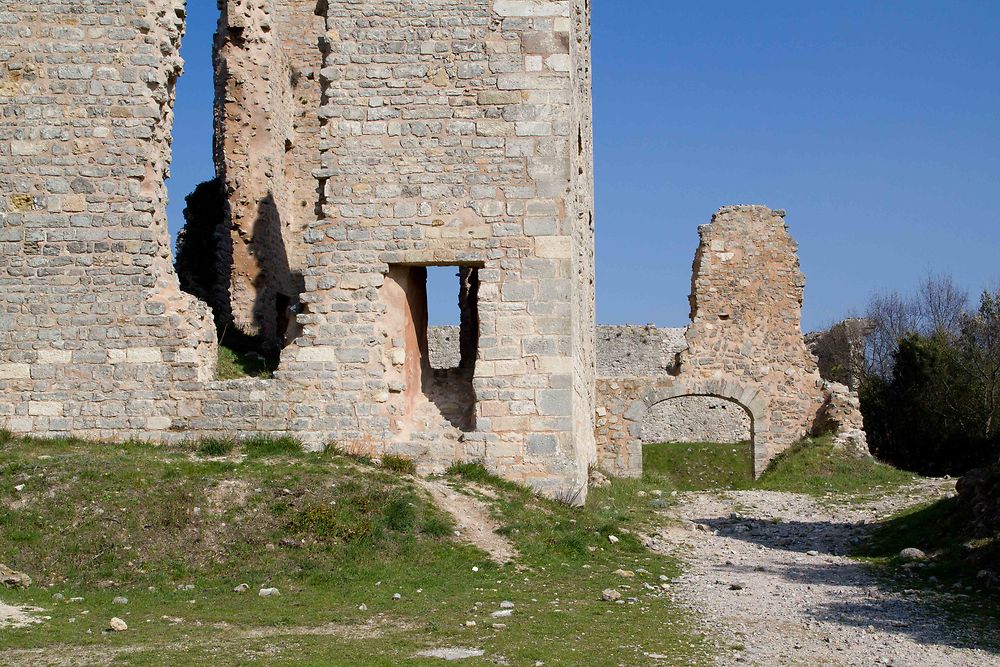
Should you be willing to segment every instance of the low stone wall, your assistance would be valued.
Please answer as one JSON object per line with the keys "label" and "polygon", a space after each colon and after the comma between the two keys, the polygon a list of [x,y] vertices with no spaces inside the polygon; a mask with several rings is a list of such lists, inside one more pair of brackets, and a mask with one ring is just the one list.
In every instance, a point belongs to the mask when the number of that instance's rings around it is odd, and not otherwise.
{"label": "low stone wall", "polygon": [[702,442],[737,443],[749,441],[752,437],[752,426],[749,414],[739,405],[727,400],[708,396],[685,396],[665,401],[653,406],[641,420],[641,439],[644,444],[666,442]]}

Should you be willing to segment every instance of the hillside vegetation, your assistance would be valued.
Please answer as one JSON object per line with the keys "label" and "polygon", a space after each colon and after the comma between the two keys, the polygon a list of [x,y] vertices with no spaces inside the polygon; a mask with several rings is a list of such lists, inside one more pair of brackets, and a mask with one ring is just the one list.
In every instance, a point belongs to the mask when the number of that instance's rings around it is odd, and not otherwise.
{"label": "hillside vegetation", "polygon": [[[712,650],[694,631],[694,620],[671,602],[663,586],[679,573],[676,561],[648,552],[630,529],[652,522],[665,501],[651,503],[653,489],[640,480],[595,490],[583,509],[539,499],[525,488],[495,479],[478,465],[455,466],[447,480],[488,502],[501,529],[521,554],[514,563],[499,565],[454,537],[451,517],[438,510],[401,461],[388,461],[388,468],[330,453],[306,454],[292,440],[208,441],[170,448],[138,443],[107,445],[70,440],[24,440],[0,434],[0,562],[33,577],[28,590],[0,590],[4,604],[37,606],[48,621],[27,628],[0,630],[0,664],[53,664],[70,654],[78,663],[228,665],[244,664],[355,665],[440,664],[438,659],[416,655],[430,648],[465,647],[485,652],[461,664],[485,665],[501,659],[515,665],[662,664],[706,664]],[[112,616],[125,620],[129,630],[115,633],[105,631]],[[620,604],[601,600],[604,589],[615,589],[623,596]],[[493,617],[503,602],[514,603],[508,615]],[[260,597],[261,588],[277,588],[281,595]],[[628,579],[615,572],[624,568],[636,575]]]}

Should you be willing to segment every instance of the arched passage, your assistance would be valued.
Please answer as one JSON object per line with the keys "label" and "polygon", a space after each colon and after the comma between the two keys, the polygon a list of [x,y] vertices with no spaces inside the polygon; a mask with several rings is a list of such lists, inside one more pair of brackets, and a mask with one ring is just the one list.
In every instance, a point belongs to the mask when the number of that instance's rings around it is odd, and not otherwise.
{"label": "arched passage", "polygon": [[737,404],[747,413],[751,423],[751,437],[754,475],[759,477],[767,463],[771,433],[767,397],[755,388],[720,380],[681,380],[677,378],[666,378],[636,392],[635,397],[629,404],[621,418],[627,430],[627,436],[624,442],[617,445],[613,458],[616,462],[617,473],[625,475],[638,476],[642,473],[643,422],[653,407],[673,399],[695,396],[716,398]]}

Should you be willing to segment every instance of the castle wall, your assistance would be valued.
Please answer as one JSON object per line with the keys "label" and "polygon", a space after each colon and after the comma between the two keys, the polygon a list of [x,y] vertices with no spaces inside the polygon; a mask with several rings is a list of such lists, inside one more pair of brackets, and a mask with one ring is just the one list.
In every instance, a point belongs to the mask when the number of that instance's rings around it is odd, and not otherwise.
{"label": "castle wall", "polygon": [[[4,209],[0,235],[0,427],[18,433],[163,440],[246,433],[292,433],[312,445],[333,444],[375,455],[392,452],[412,456],[423,469],[438,469],[457,459],[481,459],[496,472],[554,495],[581,497],[593,459],[593,294],[589,71],[587,4],[579,1],[328,2],[323,20],[317,138],[301,113],[309,101],[295,102],[286,64],[299,57],[288,43],[290,14],[308,23],[297,4],[227,2],[224,28],[244,22],[240,70],[233,35],[221,35],[220,57],[228,71],[222,153],[234,203],[250,212],[267,184],[282,226],[261,248],[283,239],[291,268],[301,256],[304,311],[297,317],[301,335],[285,349],[275,379],[214,382],[215,340],[208,309],[180,291],[170,265],[164,189],[183,6],[179,0],[42,1],[17,7],[0,29],[14,51],[2,51],[0,174]],[[477,270],[478,356],[472,377],[440,377],[426,372],[406,373],[407,355],[422,354],[418,283],[406,282],[403,300],[384,287],[391,271],[444,263]],[[312,201],[319,215],[287,218],[301,231],[301,251],[289,250],[285,214],[307,190],[295,146],[320,148]],[[452,406],[474,404],[473,427],[448,417]],[[248,150],[242,173],[233,169],[238,147]]]}
{"label": "castle wall", "polygon": [[[655,368],[667,356],[655,330],[640,333],[643,352],[634,353],[627,341],[636,339],[636,332],[624,332],[614,340],[626,346],[624,357],[616,354],[615,364],[631,372],[643,372],[643,376],[619,375],[599,378],[595,428],[599,460],[606,469],[621,474],[638,474],[641,470],[641,446],[659,426],[686,430],[685,425],[706,423],[719,400],[737,405],[750,420],[756,475],[762,472],[772,458],[821,426],[831,426],[839,432],[837,442],[860,453],[866,449],[857,400],[844,386],[825,382],[803,338],[800,321],[805,281],[799,267],[797,248],[784,223],[784,214],[761,206],[730,206],[717,211],[709,225],[702,226],[693,268],[690,323],[675,365],[663,372]],[[708,439],[726,441],[742,430],[741,422],[712,420],[717,430]],[[734,408],[724,414],[744,420]],[[676,401],[683,398],[688,404],[683,410]]]}

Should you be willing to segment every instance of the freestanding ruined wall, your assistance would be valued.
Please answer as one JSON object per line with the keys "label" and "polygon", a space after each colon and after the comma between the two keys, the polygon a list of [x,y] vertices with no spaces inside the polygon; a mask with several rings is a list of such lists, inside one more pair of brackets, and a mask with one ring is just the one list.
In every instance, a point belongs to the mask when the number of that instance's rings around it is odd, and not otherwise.
{"label": "freestanding ruined wall", "polygon": [[[560,1],[321,2],[322,52],[318,187],[311,201],[319,215],[285,218],[305,194],[302,162],[286,153],[311,141],[308,123],[287,119],[310,105],[287,100],[297,89],[286,65],[298,58],[289,40],[308,3],[227,3],[224,27],[244,32],[221,35],[220,62],[234,75],[226,82],[221,156],[237,202],[260,201],[259,184],[234,172],[237,150],[246,149],[250,173],[260,172],[282,194],[274,198],[282,233],[266,237],[262,250],[302,225],[303,311],[297,318],[301,335],[285,349],[275,380],[212,381],[216,342],[206,307],[180,292],[171,268],[164,207],[173,85],[182,63],[176,54],[185,16],[181,0],[38,1],[4,13],[0,59],[0,174],[4,209],[0,232],[0,427],[20,433],[179,440],[209,434],[292,433],[312,444],[332,443],[373,454],[396,452],[412,456],[425,468],[476,457],[501,474],[568,497],[585,492],[587,465],[593,461],[593,248],[589,79],[589,18],[586,0]],[[433,369],[428,362],[424,268],[429,265],[453,265],[461,275],[463,354],[458,369]],[[247,58],[275,57],[270,71],[235,65],[241,50]]]}
{"label": "freestanding ruined wall", "polygon": [[[593,245],[592,241],[588,17],[584,2],[418,2],[394,0],[366,3],[361,21],[358,3],[332,0],[325,5],[321,183],[322,216],[306,231],[309,258],[305,276],[303,335],[284,352],[288,377],[301,377],[322,367],[329,392],[354,394],[356,408],[342,431],[349,441],[388,440],[401,452],[449,458],[486,457],[505,473],[546,483],[546,479],[584,478],[594,450],[590,422],[593,406]],[[449,429],[427,369],[413,360],[426,329],[422,266],[451,265],[474,272],[478,357],[470,374],[475,403],[475,430]]]}
{"label": "freestanding ruined wall", "polygon": [[700,244],[695,255],[691,298],[691,324],[684,335],[686,344],[671,375],[652,378],[598,379],[597,437],[599,457],[604,467],[623,474],[637,474],[641,469],[642,422],[650,410],[665,402],[687,396],[706,396],[729,401],[744,411],[751,422],[755,473],[760,474],[773,457],[821,425],[830,425],[842,431],[841,441],[860,453],[865,448],[856,399],[843,386],[827,384],[820,375],[816,360],[805,346],[800,322],[805,280],[799,268],[796,245],[784,223],[784,213],[761,206],[729,206],[714,214],[711,224],[700,227]]}
{"label": "freestanding ruined wall", "polygon": [[324,31],[323,19],[315,15],[316,0],[226,0],[220,4],[221,12],[215,54],[216,86],[216,170],[225,187],[230,233],[219,253],[225,273],[219,280],[229,312],[220,314],[246,334],[257,335],[272,346],[281,346],[303,286],[304,231],[317,214],[317,184],[313,174],[319,163],[319,125],[321,53],[317,45]]}
{"label": "freestanding ruined wall", "polygon": [[178,47],[183,27],[184,6],[182,0],[153,2],[42,0],[6,7],[0,29],[0,272],[0,426],[23,432],[47,433],[72,431],[80,418],[106,418],[109,427],[157,428],[164,422],[148,412],[108,410],[90,397],[118,396],[125,388],[205,380],[214,373],[215,345],[206,307],[180,291],[171,264],[164,205],[175,80],[181,69]]}

